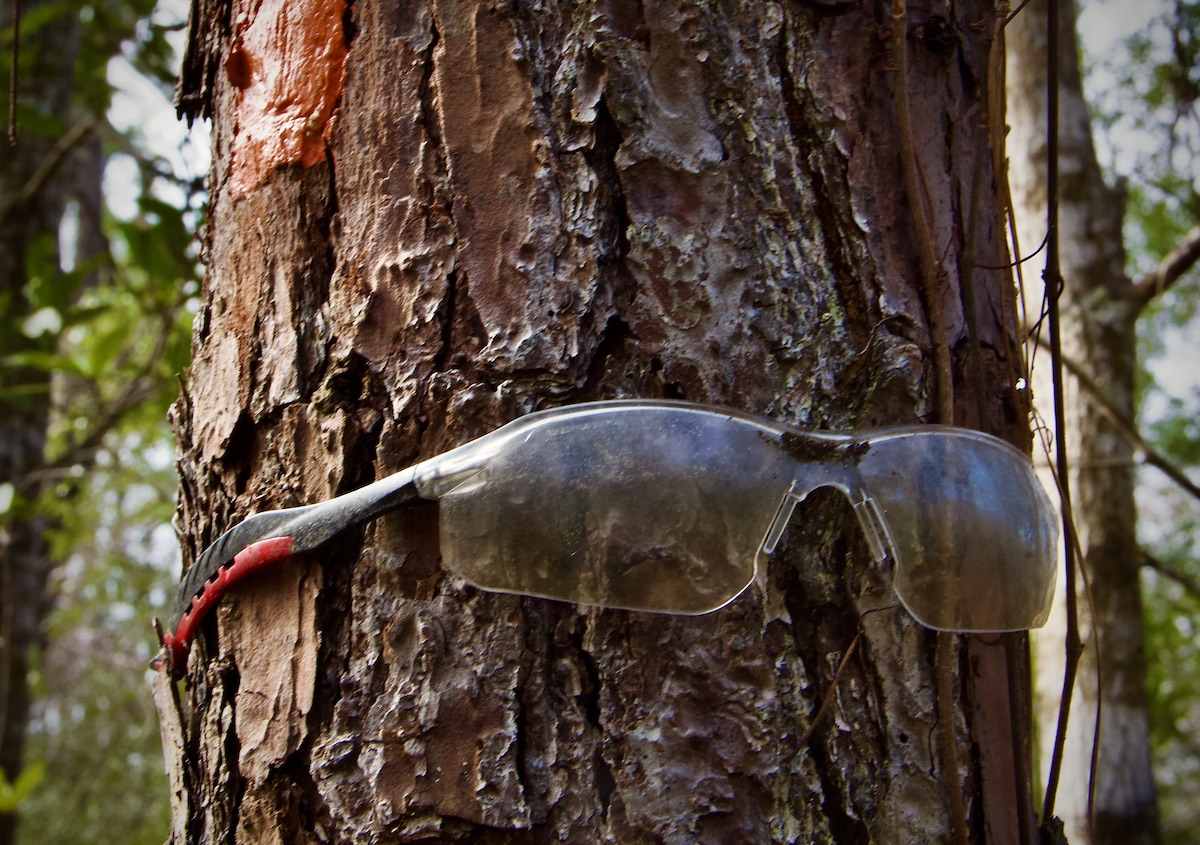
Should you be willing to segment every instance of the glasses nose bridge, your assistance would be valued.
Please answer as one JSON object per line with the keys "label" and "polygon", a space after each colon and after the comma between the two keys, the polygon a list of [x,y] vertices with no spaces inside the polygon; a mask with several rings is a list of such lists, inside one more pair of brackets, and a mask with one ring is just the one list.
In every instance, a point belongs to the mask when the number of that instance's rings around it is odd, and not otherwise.
{"label": "glasses nose bridge", "polygon": [[837,490],[846,496],[852,507],[875,560],[880,562],[886,558],[891,541],[887,525],[879,506],[867,492],[857,467],[852,464],[837,462],[809,461],[796,463],[792,482],[782,499],[762,543],[762,551],[766,554],[773,554],[797,506],[816,490],[826,488]]}

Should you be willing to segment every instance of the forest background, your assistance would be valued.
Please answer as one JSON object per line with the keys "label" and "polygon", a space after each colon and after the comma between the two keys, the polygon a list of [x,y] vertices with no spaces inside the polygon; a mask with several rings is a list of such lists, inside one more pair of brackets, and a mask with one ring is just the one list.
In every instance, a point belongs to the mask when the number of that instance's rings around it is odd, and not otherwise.
{"label": "forest background", "polygon": [[[168,604],[181,564],[172,526],[176,482],[168,410],[186,373],[191,329],[203,266],[197,234],[203,226],[209,141],[202,124],[189,129],[176,120],[172,98],[188,11],[181,1],[23,2],[17,72],[16,143],[0,142],[6,181],[0,183],[0,237],[38,192],[51,192],[55,225],[22,249],[21,289],[0,285],[0,409],[8,421],[42,418],[44,438],[23,465],[8,454],[19,438],[9,424],[0,461],[0,558],[16,543],[8,527],[17,519],[38,524],[49,568],[39,637],[23,655],[32,696],[19,765],[0,756],[0,815],[20,818],[17,841],[33,843],[161,843],[169,829],[167,787],[146,666],[155,646],[148,621]],[[1144,277],[1200,222],[1200,3],[1177,0],[1091,0],[1082,4],[1079,29],[1093,128],[1108,181],[1128,195],[1125,238],[1131,279]],[[1191,842],[1200,838],[1200,568],[1196,546],[1197,500],[1154,468],[1139,470],[1139,539],[1142,546],[1151,737],[1164,843]],[[1195,313],[1200,276],[1194,268],[1141,317],[1138,431],[1148,447],[1192,480],[1200,481],[1200,326]],[[10,7],[0,12],[3,89],[10,89],[13,31]],[[0,620],[22,613],[16,585],[0,581]],[[0,736],[14,733],[12,720],[0,720]]]}

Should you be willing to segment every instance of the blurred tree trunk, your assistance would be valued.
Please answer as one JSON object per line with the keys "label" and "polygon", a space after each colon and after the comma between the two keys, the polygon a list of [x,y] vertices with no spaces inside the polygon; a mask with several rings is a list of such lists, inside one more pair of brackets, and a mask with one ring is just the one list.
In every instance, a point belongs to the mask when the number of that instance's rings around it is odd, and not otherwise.
{"label": "blurred tree trunk", "polygon": [[[958,421],[1028,444],[1012,287],[1007,264],[993,176],[996,8],[981,0],[953,4],[955,18],[913,16],[903,67],[881,4],[588,2],[480,4],[458,0],[398,4],[198,0],[179,97],[184,112],[212,117],[215,143],[206,281],[190,382],[176,409],[184,544],[192,557],[230,524],[254,511],[324,499],[411,464],[537,408],[618,396],[671,397],[734,406],[811,427],[842,429],[935,418],[935,347],[950,349]],[[958,763],[947,773],[937,725],[935,639],[897,605],[886,568],[872,565],[847,508],[837,496],[813,496],[757,584],[722,612],[692,619],[602,610],[475,591],[440,570],[434,507],[391,515],[320,554],[257,578],[226,599],[193,655],[182,723],[164,708],[176,779],[176,838],[191,842],[947,842],[953,797],[965,797],[969,840],[1015,843],[1030,835],[1024,637],[953,639],[945,667],[955,683],[947,720]],[[922,204],[928,209],[945,330],[930,334],[891,92],[906,69]],[[822,721],[813,723],[840,661],[861,632]]]}
{"label": "blurred tree trunk", "polygon": [[[49,605],[45,587],[51,564],[43,534],[47,526],[34,505],[44,486],[38,471],[43,465],[51,401],[51,375],[43,366],[29,363],[28,356],[53,351],[63,314],[37,313],[58,268],[58,231],[72,183],[70,162],[71,140],[52,128],[69,120],[73,81],[73,57],[78,44],[78,20],[71,14],[53,15],[23,39],[21,69],[18,85],[23,126],[16,144],[0,140],[0,308],[9,329],[0,335],[0,486],[11,505],[0,513],[0,773],[9,785],[22,773],[30,707],[29,670],[34,651],[43,645],[43,622]],[[15,842],[18,813],[0,810],[0,845]],[[0,26],[10,44],[13,20],[11,4],[2,4]],[[31,0],[22,3],[23,14],[36,17],[48,7],[48,3]],[[8,67],[4,68],[4,92],[8,91]],[[6,95],[4,112],[7,125],[8,99]]]}
{"label": "blurred tree trunk", "polygon": [[[1097,162],[1081,80],[1073,3],[1063,3],[1061,37],[1059,236],[1064,287],[1061,300],[1062,344],[1067,372],[1065,406],[1074,518],[1087,580],[1079,582],[1078,601],[1084,653],[1074,694],[1057,808],[1072,843],[1151,843],[1159,841],[1154,782],[1151,768],[1134,487],[1134,446],[1113,416],[1129,421],[1135,419],[1136,319],[1154,292],[1138,289],[1126,274],[1122,229],[1125,201],[1120,189],[1107,186]],[[1046,159],[1047,46],[1045,1],[1031,3],[1008,27],[1011,181],[1023,252],[1030,253],[1044,240],[1047,202]],[[1038,714],[1043,768],[1049,766],[1062,687],[1065,633],[1065,611],[1037,638]],[[1037,407],[1049,426],[1054,427],[1049,350],[1037,351],[1034,384]],[[1097,707],[1101,708],[1094,802],[1089,823],[1088,790]],[[1043,288],[1030,268],[1027,277],[1030,314],[1040,313]]]}

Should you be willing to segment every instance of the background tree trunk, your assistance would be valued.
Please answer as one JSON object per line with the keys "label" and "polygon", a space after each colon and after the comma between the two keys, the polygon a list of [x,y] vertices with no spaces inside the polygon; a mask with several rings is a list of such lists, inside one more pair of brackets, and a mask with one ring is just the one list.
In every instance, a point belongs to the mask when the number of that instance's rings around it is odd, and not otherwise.
{"label": "background tree trunk", "polygon": [[[1096,158],[1081,81],[1073,4],[1065,3],[1062,17],[1061,50],[1059,225],[1064,286],[1061,299],[1062,343],[1067,372],[1065,406],[1074,518],[1086,574],[1079,586],[1078,606],[1085,650],[1074,694],[1057,808],[1072,843],[1151,843],[1159,841],[1154,784],[1151,768],[1134,483],[1134,448],[1113,418],[1135,419],[1136,319],[1146,302],[1126,274],[1123,241],[1124,196],[1106,184]],[[1046,226],[1046,101],[1047,81],[1045,1],[1031,3],[1008,27],[1011,180],[1022,249],[1029,253],[1044,241]],[[1065,617],[1060,613],[1037,639],[1038,705],[1043,769],[1049,764],[1062,685]],[[1054,427],[1049,350],[1041,349],[1035,357],[1035,398],[1041,417]],[[1088,789],[1098,706],[1101,710],[1093,815],[1089,823]],[[1030,264],[1027,277],[1030,314],[1040,313],[1043,288]]]}
{"label": "background tree trunk", "polygon": [[[842,429],[931,418],[936,346],[952,350],[959,420],[1027,444],[1012,291],[1006,261],[993,177],[989,99],[999,20],[990,2],[942,4],[909,20],[905,66],[885,34],[892,21],[880,3],[430,3],[198,2],[180,93],[185,111],[213,116],[215,145],[208,270],[189,385],[176,410],[185,545],[191,556],[252,511],[323,499],[392,472],[538,408],[616,396],[671,397],[741,407],[807,426]],[[1026,689],[1020,638],[1007,638],[1014,678],[993,638],[952,640],[953,714],[959,771],[943,771],[935,701],[935,638],[897,606],[887,570],[871,564],[847,508],[836,496],[813,496],[757,584],[725,610],[697,619],[611,611],[477,592],[440,570],[434,507],[389,516],[321,554],[250,582],[225,601],[192,659],[178,765],[178,837],[193,841],[288,842],[935,842],[949,838],[948,795],[965,796],[972,841],[1017,842],[1030,825],[1020,705],[1010,713],[1009,691]],[[945,336],[930,333],[900,158],[893,83],[905,71],[924,202],[940,267],[935,297],[946,313]],[[841,658],[861,631],[824,720],[812,724]]]}
{"label": "background tree trunk", "polygon": [[[11,504],[0,512],[0,775],[11,784],[23,770],[30,705],[29,670],[34,651],[44,644],[43,622],[49,607],[46,585],[51,565],[45,539],[46,521],[34,505],[45,484],[37,472],[43,465],[51,403],[51,376],[43,366],[9,363],[52,350],[59,331],[48,324],[44,333],[32,327],[0,337],[0,355],[6,362],[0,369],[0,484]],[[73,84],[73,58],[78,42],[78,19],[66,14],[53,17],[23,39],[23,74],[18,81],[23,117],[37,117],[33,130],[26,126],[15,145],[4,139],[0,145],[0,304],[15,327],[40,310],[39,303],[55,299],[52,289],[58,267],[58,231],[71,186],[70,149],[49,127],[69,121]],[[17,814],[0,810],[0,845],[10,845],[16,838]],[[0,31],[12,32],[11,4],[0,10]],[[34,0],[21,4],[26,15],[38,15],[47,4]]]}

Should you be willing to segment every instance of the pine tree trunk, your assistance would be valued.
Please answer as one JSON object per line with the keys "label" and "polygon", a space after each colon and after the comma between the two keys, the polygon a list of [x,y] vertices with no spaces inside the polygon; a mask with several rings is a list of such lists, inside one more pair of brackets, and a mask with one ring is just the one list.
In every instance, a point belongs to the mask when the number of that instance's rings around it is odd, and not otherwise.
{"label": "pine tree trunk", "polygon": [[[1134,419],[1134,380],[1136,364],[1136,320],[1142,306],[1126,273],[1123,234],[1124,196],[1106,185],[1097,162],[1081,83],[1073,5],[1063,4],[1061,50],[1059,227],[1064,285],[1061,298],[1062,342],[1066,373],[1065,411],[1074,520],[1087,578],[1079,582],[1078,603],[1084,652],[1073,696],[1057,808],[1072,843],[1153,843],[1159,841],[1154,782],[1151,768],[1134,483],[1134,449],[1112,419],[1113,411],[1127,421]],[[1013,192],[1022,248],[1029,253],[1043,241],[1046,229],[1046,55],[1045,2],[1033,2],[1009,25],[1009,90]],[[1049,766],[1063,681],[1065,616],[1060,613],[1037,639],[1038,713],[1043,768]],[[1054,421],[1048,350],[1038,352],[1034,383],[1035,401],[1048,426]],[[1043,288],[1032,263],[1026,275],[1033,315],[1040,309]],[[1093,743],[1099,742],[1091,820],[1088,797]],[[1097,736],[1097,707],[1102,712]]]}
{"label": "pine tree trunk", "polygon": [[[814,428],[844,429],[934,418],[936,346],[951,350],[958,421],[1027,443],[1011,285],[1006,262],[995,196],[988,103],[997,13],[988,2],[955,3],[955,19],[913,17],[907,41],[907,77],[922,189],[941,266],[936,295],[946,314],[944,333],[930,334],[898,144],[893,88],[899,62],[879,4],[721,3],[358,3],[204,1],[196,8],[181,93],[184,109],[213,116],[215,147],[208,270],[189,386],[176,409],[185,544],[193,556],[233,522],[254,511],[321,500],[428,457],[533,409],[618,396],[671,397],[743,408]],[[935,639],[896,604],[887,568],[874,566],[840,497],[812,496],[757,584],[724,610],[699,618],[630,613],[477,592],[440,569],[435,507],[414,507],[235,590],[193,653],[177,754],[177,838],[191,842],[930,842],[950,840],[952,797],[965,796],[970,841],[1019,842],[1030,827],[1022,701],[1027,688],[1021,637],[952,639],[954,771],[946,771],[937,725]],[[813,724],[839,663],[861,632],[823,719]]]}

